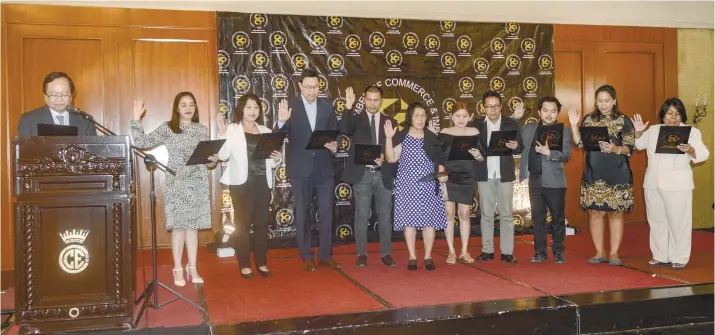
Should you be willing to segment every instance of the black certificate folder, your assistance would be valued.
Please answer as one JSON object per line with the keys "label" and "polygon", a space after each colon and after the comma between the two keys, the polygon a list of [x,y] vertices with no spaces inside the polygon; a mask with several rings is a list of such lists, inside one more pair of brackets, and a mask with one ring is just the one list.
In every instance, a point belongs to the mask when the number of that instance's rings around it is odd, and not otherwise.
{"label": "black certificate folder", "polygon": [[542,145],[545,145],[547,141],[550,150],[563,151],[563,141],[564,123],[556,123],[554,124],[542,125],[537,128],[536,140]]}
{"label": "black certificate folder", "polygon": [[78,128],[75,126],[70,126],[50,124],[37,124],[37,128],[38,136],[78,136]]}
{"label": "black certificate folder", "polygon": [[253,159],[269,159],[273,151],[279,151],[283,144],[286,136],[288,132],[277,132],[275,133],[268,133],[257,135],[252,135],[258,137],[258,141],[256,147],[252,156]]}
{"label": "black certificate folder", "polygon": [[602,127],[580,127],[580,133],[584,150],[589,151],[601,151],[599,142],[610,142],[608,131],[608,127]]}
{"label": "black certificate folder", "polygon": [[678,149],[678,146],[682,144],[687,144],[691,130],[691,126],[661,126],[659,131],[655,153],[672,154],[683,154],[683,152]]}
{"label": "black certificate folder", "polygon": [[490,136],[489,145],[487,152],[487,156],[512,156],[512,150],[505,145],[510,141],[515,141],[517,134],[517,130],[503,130],[501,131],[493,131]]}
{"label": "black certificate folder", "polygon": [[193,165],[206,164],[213,163],[207,158],[218,153],[225,142],[225,138],[220,140],[202,141],[198,143],[191,156],[186,164],[188,166]]}
{"label": "black certificate folder", "polygon": [[310,138],[306,147],[306,150],[326,149],[325,144],[330,142],[337,141],[337,139],[339,132],[338,130],[314,130]]}
{"label": "black certificate folder", "polygon": [[354,164],[359,165],[375,165],[375,160],[379,158],[382,152],[382,145],[355,144],[354,159]]}
{"label": "black certificate folder", "polygon": [[454,136],[451,143],[450,151],[449,156],[449,160],[472,160],[475,158],[469,151],[477,148],[480,137],[478,134],[473,136]]}

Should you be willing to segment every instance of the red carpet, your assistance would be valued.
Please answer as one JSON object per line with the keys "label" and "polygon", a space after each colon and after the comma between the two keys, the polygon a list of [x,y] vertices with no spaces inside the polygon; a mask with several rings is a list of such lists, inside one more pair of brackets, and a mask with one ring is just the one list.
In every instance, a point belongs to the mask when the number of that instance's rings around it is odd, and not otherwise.
{"label": "red carpet", "polygon": [[256,275],[250,280],[241,278],[235,258],[232,263],[215,264],[204,268],[202,275],[207,283],[203,288],[212,324],[231,324],[239,322],[297,317],[302,316],[343,313],[376,310],[384,308],[381,304],[352,284],[337,272],[331,269],[319,268],[317,272],[311,273],[302,270],[302,263],[299,258],[289,259],[270,260],[269,265],[274,277],[266,278]]}
{"label": "red carpet", "polygon": [[544,294],[536,291],[463,265],[446,265],[444,257],[437,254],[432,254],[437,268],[435,271],[428,271],[424,269],[423,254],[418,252],[418,271],[409,271],[406,267],[408,259],[407,252],[400,251],[393,253],[393,257],[398,264],[398,268],[388,268],[381,263],[379,253],[370,253],[368,267],[360,268],[355,265],[355,255],[340,255],[335,258],[343,264],[343,271],[369,290],[396,307],[405,307],[431,305],[477,301],[496,300],[539,296]]}

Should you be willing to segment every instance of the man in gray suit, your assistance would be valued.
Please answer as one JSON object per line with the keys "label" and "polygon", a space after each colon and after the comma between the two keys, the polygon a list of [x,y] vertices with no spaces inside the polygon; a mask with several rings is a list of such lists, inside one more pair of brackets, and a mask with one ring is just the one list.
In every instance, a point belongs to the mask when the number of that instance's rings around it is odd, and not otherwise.
{"label": "man in gray suit", "polygon": [[45,98],[46,105],[29,112],[23,114],[19,120],[18,129],[18,136],[23,137],[38,136],[37,124],[43,124],[76,126],[78,130],[78,136],[97,136],[97,131],[93,124],[76,113],[70,113],[66,108],[71,104],[74,91],[74,85],[70,77],[66,74],[62,72],[52,72],[45,77],[43,84],[43,91]]}
{"label": "man in gray suit", "polygon": [[546,223],[547,207],[551,215],[554,262],[558,264],[565,263],[564,251],[565,227],[564,209],[565,207],[566,179],[564,171],[564,162],[569,160],[571,153],[571,138],[569,129],[563,129],[562,133],[563,147],[561,151],[551,150],[547,141],[541,142],[536,138],[538,128],[543,125],[555,124],[562,106],[556,97],[543,97],[538,103],[540,120],[538,124],[526,124],[521,132],[523,147],[520,162],[520,181],[529,178],[529,190],[532,218],[534,225],[534,242],[535,254],[529,262],[536,263],[547,261],[547,227]]}

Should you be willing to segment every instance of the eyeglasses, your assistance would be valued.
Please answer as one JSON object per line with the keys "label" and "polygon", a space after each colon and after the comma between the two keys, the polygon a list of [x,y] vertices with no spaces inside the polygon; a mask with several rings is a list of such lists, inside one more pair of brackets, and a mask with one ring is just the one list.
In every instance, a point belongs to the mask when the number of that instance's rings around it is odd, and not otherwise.
{"label": "eyeglasses", "polygon": [[51,93],[45,95],[50,98],[55,100],[60,99],[65,99],[72,95],[68,92],[57,93],[55,92]]}
{"label": "eyeglasses", "polygon": [[320,86],[319,85],[317,86],[303,86],[302,84],[303,89],[304,87],[305,89],[310,91],[311,90],[315,90],[319,89]]}
{"label": "eyeglasses", "polygon": [[487,105],[486,104],[485,109],[490,110],[497,110],[501,108],[501,105]]}

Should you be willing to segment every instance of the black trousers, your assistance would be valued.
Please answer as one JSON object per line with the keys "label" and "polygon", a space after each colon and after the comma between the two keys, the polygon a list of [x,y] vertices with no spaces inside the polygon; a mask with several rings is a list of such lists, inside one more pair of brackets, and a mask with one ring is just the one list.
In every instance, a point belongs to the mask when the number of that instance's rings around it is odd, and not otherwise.
{"label": "black trousers", "polygon": [[551,224],[552,228],[552,251],[555,253],[563,253],[565,249],[564,243],[565,235],[565,216],[564,218],[566,188],[542,188],[540,184],[534,185],[530,182],[529,189],[532,218],[534,226],[534,243],[535,253],[546,253],[547,249],[547,236],[548,232],[546,218],[548,209],[552,218]]}
{"label": "black trousers", "polygon": [[[232,199],[236,221],[236,230],[235,245],[239,266],[239,268],[250,268],[250,258],[251,244],[253,244],[254,258],[257,267],[267,265],[266,257],[267,251],[268,229],[268,208],[270,197],[270,191],[267,184],[266,176],[262,175],[249,175],[247,181],[241,185],[230,185],[229,189]],[[251,243],[250,234],[251,226],[253,229],[253,241]]]}
{"label": "black trousers", "polygon": [[319,234],[318,261],[328,261],[332,256],[332,245],[333,227],[332,213],[335,200],[335,184],[333,175],[322,175],[314,169],[308,178],[290,178],[291,188],[294,198],[296,238],[302,260],[306,262],[313,261],[314,259],[311,242],[312,241],[310,212],[312,203],[314,196],[317,203],[317,215]]}

